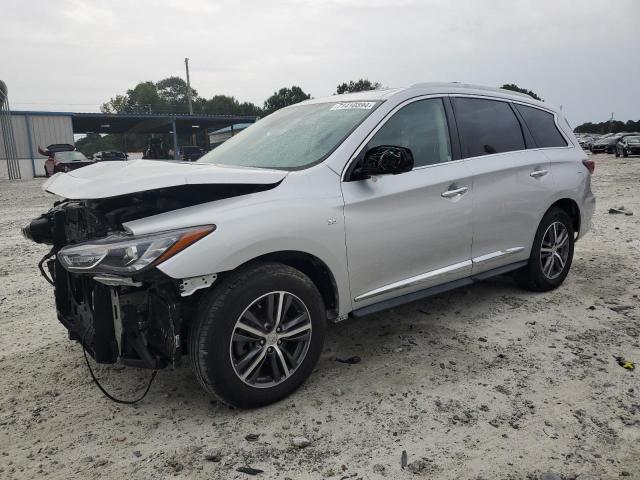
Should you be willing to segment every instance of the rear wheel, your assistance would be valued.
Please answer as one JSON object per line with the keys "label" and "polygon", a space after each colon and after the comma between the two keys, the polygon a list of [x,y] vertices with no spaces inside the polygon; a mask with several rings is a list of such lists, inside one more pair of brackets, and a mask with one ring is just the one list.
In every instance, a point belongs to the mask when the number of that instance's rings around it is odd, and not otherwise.
{"label": "rear wheel", "polygon": [[241,408],[254,408],[278,401],[295,391],[311,373],[320,355],[324,340],[326,324],[326,313],[321,295],[308,277],[296,269],[278,263],[257,263],[233,274],[212,289],[201,301],[198,317],[190,330],[189,347],[193,369],[203,387],[226,403]]}
{"label": "rear wheel", "polygon": [[564,210],[554,207],[547,212],[540,223],[534,240],[528,265],[515,272],[514,278],[521,287],[534,291],[547,291],[557,288],[565,279],[569,271],[572,261],[575,241],[572,221]]}

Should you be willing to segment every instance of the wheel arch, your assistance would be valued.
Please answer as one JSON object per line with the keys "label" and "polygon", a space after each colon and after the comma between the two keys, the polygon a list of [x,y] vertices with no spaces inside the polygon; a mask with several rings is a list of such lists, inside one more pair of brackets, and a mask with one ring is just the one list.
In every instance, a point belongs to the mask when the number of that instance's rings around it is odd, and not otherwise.
{"label": "wheel arch", "polygon": [[576,201],[570,198],[563,198],[556,201],[551,205],[547,211],[547,213],[550,209],[555,207],[565,211],[572,221],[572,225],[576,234],[579,234],[581,225],[581,214],[580,209]]}
{"label": "wheel arch", "polygon": [[267,253],[254,258],[236,267],[239,269],[250,263],[257,261],[268,261],[281,263],[296,269],[307,275],[319,291],[324,301],[328,319],[337,319],[339,310],[339,289],[333,273],[326,263],[316,256],[306,252],[294,250],[286,250]]}

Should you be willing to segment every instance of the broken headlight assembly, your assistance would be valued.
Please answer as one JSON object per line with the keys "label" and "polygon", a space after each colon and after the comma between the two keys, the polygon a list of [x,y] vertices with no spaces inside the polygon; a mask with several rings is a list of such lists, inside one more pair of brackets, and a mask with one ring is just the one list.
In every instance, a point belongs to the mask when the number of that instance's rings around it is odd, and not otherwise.
{"label": "broken headlight assembly", "polygon": [[127,235],[116,235],[97,240],[66,247],[61,249],[57,254],[57,258],[66,270],[76,273],[106,273],[124,275],[133,275],[162,262],[176,254],[215,230],[215,224],[197,227],[181,229],[137,236]]}

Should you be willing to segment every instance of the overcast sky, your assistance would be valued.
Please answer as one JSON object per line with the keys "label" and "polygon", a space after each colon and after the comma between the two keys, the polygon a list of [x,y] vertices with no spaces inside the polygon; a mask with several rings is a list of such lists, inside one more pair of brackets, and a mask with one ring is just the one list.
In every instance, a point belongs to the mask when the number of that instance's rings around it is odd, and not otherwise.
{"label": "overcast sky", "polygon": [[365,77],[393,88],[423,81],[456,81],[496,86],[511,82],[535,91],[549,103],[561,105],[573,126],[586,121],[604,121],[614,112],[616,120],[640,119],[640,0],[472,0],[440,1],[382,0],[285,1],[159,0],[147,1],[121,0],[3,0],[0,9],[0,76],[8,85],[13,110],[97,111],[101,103],[145,80],[157,81],[172,75],[184,76],[184,57],[190,57],[192,86],[203,96],[225,94],[260,104],[279,87],[297,85],[315,97],[331,95],[340,82]]}

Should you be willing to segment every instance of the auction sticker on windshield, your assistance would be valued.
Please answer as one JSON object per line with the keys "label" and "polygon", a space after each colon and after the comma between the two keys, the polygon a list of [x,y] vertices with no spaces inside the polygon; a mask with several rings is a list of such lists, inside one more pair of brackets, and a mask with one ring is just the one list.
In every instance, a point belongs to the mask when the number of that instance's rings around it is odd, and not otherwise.
{"label": "auction sticker on windshield", "polygon": [[370,110],[375,106],[375,102],[348,102],[344,103],[339,103],[332,106],[330,110],[336,110],[357,109],[361,109]]}

